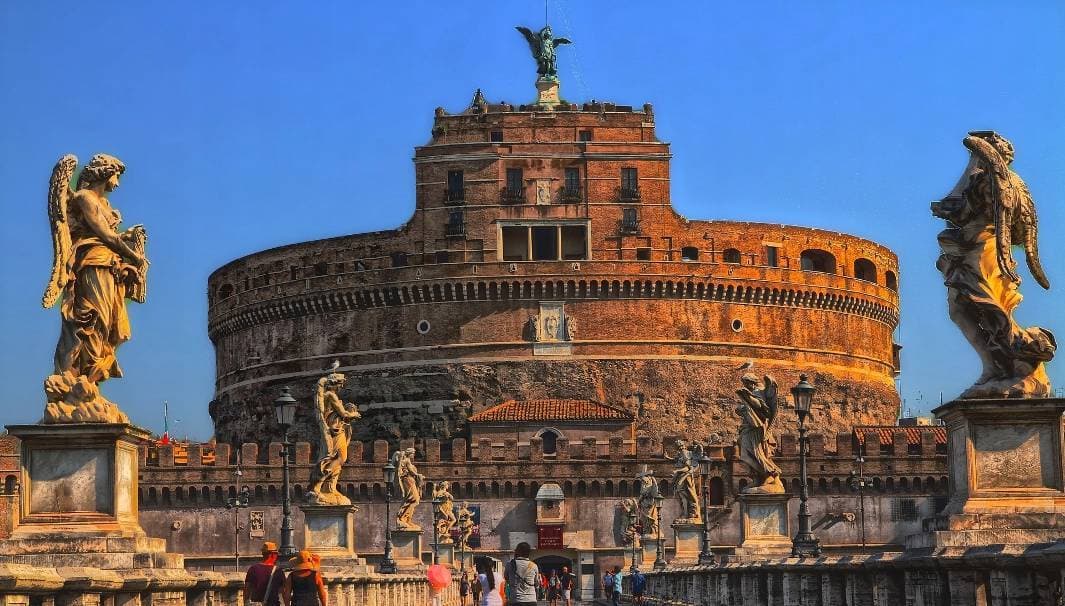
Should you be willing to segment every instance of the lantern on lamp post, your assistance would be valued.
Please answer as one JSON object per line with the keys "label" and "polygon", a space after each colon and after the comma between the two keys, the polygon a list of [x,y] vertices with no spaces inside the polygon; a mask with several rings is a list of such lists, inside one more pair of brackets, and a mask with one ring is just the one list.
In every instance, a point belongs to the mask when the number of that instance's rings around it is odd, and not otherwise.
{"label": "lantern on lamp post", "polygon": [[397,571],[397,565],[392,555],[393,547],[391,536],[391,524],[390,505],[395,478],[396,470],[395,466],[389,460],[383,468],[386,487],[386,491],[385,495],[386,501],[385,535],[385,543],[383,556],[377,572],[384,574],[395,574]]}
{"label": "lantern on lamp post", "polygon": [[290,490],[290,473],[289,464],[290,454],[289,429],[293,425],[297,403],[290,393],[290,387],[282,387],[281,394],[274,402],[277,423],[281,429],[283,438],[282,445],[282,521],[279,554],[284,557],[292,557],[296,552],[291,515]]}

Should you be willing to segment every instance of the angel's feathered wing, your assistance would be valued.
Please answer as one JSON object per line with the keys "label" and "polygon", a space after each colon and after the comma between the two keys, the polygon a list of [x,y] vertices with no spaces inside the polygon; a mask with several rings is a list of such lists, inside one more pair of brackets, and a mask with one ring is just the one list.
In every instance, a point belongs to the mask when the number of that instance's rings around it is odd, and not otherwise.
{"label": "angel's feathered wing", "polygon": [[68,220],[68,205],[73,193],[70,187],[70,182],[78,163],[76,156],[69,154],[60,158],[53,169],[49,184],[48,201],[48,214],[52,237],[54,254],[51,275],[42,298],[42,306],[46,308],[52,307],[58,299],[68,280],[68,266],[72,245]]}
{"label": "angel's feathered wing", "polygon": [[553,43],[555,47],[566,44],[572,44],[572,41],[566,38],[562,37],[553,37]]}
{"label": "angel's feathered wing", "polygon": [[517,31],[523,34],[527,42],[534,57],[539,57],[541,51],[540,44],[540,40],[539,36],[526,27],[516,26]]}
{"label": "angel's feathered wing", "polygon": [[[1007,161],[992,144],[979,136],[969,135],[963,141],[964,145],[987,166],[992,185],[993,204],[992,215],[994,221],[997,260],[1001,273],[1015,282],[1021,281],[1016,272],[1016,262],[1012,254],[1014,217],[1019,211],[1021,193],[1016,186],[1020,179],[1013,174]],[[1003,191],[1004,183],[1008,191]]]}
{"label": "angel's feathered wing", "polygon": [[777,399],[777,384],[771,376],[766,375],[763,377],[764,385],[764,396],[766,405],[768,408],[768,416],[767,425],[771,425],[775,419],[778,410]]}
{"label": "angel's feathered wing", "polygon": [[1021,243],[1025,249],[1026,262],[1033,277],[1044,289],[1050,289],[1050,282],[1041,264],[1038,247],[1038,221],[1034,202],[1027,187],[1022,180],[1018,178],[1017,182],[1020,195],[1020,203],[1014,218],[1014,232],[1012,236],[1012,241]]}

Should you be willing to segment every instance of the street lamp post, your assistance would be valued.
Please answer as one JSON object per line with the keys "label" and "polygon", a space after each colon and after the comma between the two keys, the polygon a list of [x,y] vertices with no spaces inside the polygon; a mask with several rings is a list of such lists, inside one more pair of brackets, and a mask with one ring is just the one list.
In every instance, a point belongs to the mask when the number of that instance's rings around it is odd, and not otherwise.
{"label": "street lamp post", "polygon": [[283,513],[279,551],[279,555],[283,557],[292,557],[297,551],[294,542],[294,531],[291,516],[290,487],[290,471],[289,464],[290,454],[289,429],[293,425],[297,402],[290,393],[290,387],[282,387],[281,394],[274,402],[276,418],[283,435],[282,448],[282,513]]}
{"label": "street lamp post", "polygon": [[396,467],[389,461],[384,467],[384,475],[386,486],[386,508],[385,529],[386,537],[383,556],[377,572],[384,574],[395,574],[397,571],[397,565],[392,555],[393,547],[391,536],[391,524],[390,505],[392,496],[393,484],[395,479]]}
{"label": "street lamp post", "polygon": [[870,485],[869,479],[864,476],[864,464],[865,460],[861,450],[859,450],[859,454],[855,459],[857,470],[850,472],[850,483],[852,489],[857,490],[859,498],[859,510],[860,536],[863,549],[866,547],[866,533],[865,522],[864,499],[864,489]]}
{"label": "street lamp post", "polygon": [[439,540],[438,521],[439,511],[439,507],[443,502],[443,498],[438,495],[434,495],[432,501],[431,501],[433,509],[432,519],[433,527],[433,563],[434,565],[438,564]]}
{"label": "street lamp post", "polygon": [[656,505],[657,524],[656,557],[652,567],[656,570],[665,569],[667,565],[663,556],[663,551],[661,527],[662,523],[661,508],[664,497],[658,495],[654,497]]}
{"label": "street lamp post", "polygon": [[227,498],[226,503],[226,508],[233,510],[234,550],[234,564],[236,572],[240,570],[239,540],[240,532],[243,528],[239,523],[239,515],[240,509],[248,507],[250,502],[250,496],[248,487],[240,485],[242,474],[240,466],[239,452],[235,473],[236,477],[236,496]]}
{"label": "street lamp post", "polygon": [[698,563],[701,565],[712,565],[716,564],[716,559],[711,550],[711,534],[708,511],[709,501],[710,468],[712,460],[708,456],[704,455],[700,461],[702,481],[702,522],[703,526],[702,549],[698,557]]}
{"label": "street lamp post", "polygon": [[800,373],[800,382],[791,389],[799,421],[800,472],[801,478],[800,503],[798,517],[798,531],[792,542],[792,557],[819,556],[821,550],[818,539],[813,534],[810,524],[810,514],[808,504],[808,479],[807,468],[808,440],[806,433],[805,421],[811,412],[811,405],[816,388],[807,382],[807,375]]}

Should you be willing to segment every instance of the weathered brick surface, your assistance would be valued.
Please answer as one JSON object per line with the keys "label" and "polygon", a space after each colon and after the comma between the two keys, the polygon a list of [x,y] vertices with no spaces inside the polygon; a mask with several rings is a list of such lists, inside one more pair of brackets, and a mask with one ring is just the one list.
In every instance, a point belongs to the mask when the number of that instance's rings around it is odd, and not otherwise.
{"label": "weathered brick surface", "polygon": [[[545,115],[495,106],[454,115],[438,113],[430,144],[415,149],[416,204],[413,217],[398,229],[289,245],[252,254],[221,267],[209,277],[209,334],[216,348],[218,393],[210,408],[219,438],[229,442],[267,440],[276,432],[272,407],[281,375],[300,402],[311,402],[315,381],[331,359],[339,359],[349,377],[350,399],[369,407],[354,428],[358,439],[452,438],[465,436],[465,417],[507,399],[553,398],[594,399],[634,412],[640,433],[660,436],[669,433],[705,437],[709,428],[727,438],[739,422],[733,412],[739,364],[753,359],[756,372],[773,374],[784,392],[806,371],[819,389],[814,427],[832,434],[857,424],[892,423],[898,408],[892,335],[898,319],[897,258],[889,249],[865,239],[826,230],[761,223],[687,220],[673,210],[669,182],[670,146],[655,137],[653,111],[600,104]],[[588,225],[590,258],[561,261],[503,261],[499,222]],[[576,328],[570,356],[535,356],[526,323],[543,301],[562,301]],[[522,168],[525,204],[502,202],[507,168]],[[825,271],[803,271],[801,257],[810,250],[829,252],[836,266]],[[622,168],[638,170],[639,201],[619,201]],[[314,440],[316,428],[310,405],[300,409],[294,434],[300,440]],[[580,173],[580,203],[563,203],[562,190],[567,167]],[[446,201],[448,171],[463,170],[462,205]],[[634,209],[641,222],[633,234],[619,229],[626,208]],[[455,211],[462,211],[463,234],[449,237],[446,226]],[[550,204],[536,205],[537,180],[549,184]],[[855,275],[861,259],[871,261],[874,275]],[[503,143],[488,141],[495,130],[503,131]],[[592,142],[577,141],[584,130],[592,132]]]}

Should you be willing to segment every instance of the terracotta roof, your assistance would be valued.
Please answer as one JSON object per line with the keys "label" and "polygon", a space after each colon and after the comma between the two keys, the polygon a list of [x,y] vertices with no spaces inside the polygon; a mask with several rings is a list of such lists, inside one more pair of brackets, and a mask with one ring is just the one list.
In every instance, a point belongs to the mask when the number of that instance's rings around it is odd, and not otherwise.
{"label": "terracotta roof", "polygon": [[921,433],[932,432],[936,444],[946,444],[947,436],[946,427],[941,425],[925,425],[923,426],[859,426],[854,429],[859,444],[864,444],[866,433],[877,432],[881,445],[888,445],[893,443],[893,436],[897,433],[905,433],[908,444],[921,444]]}
{"label": "terracotta roof", "polygon": [[629,412],[590,400],[555,399],[521,401],[509,400],[468,417],[470,422],[508,422],[531,421],[612,421],[631,422],[635,419]]}

